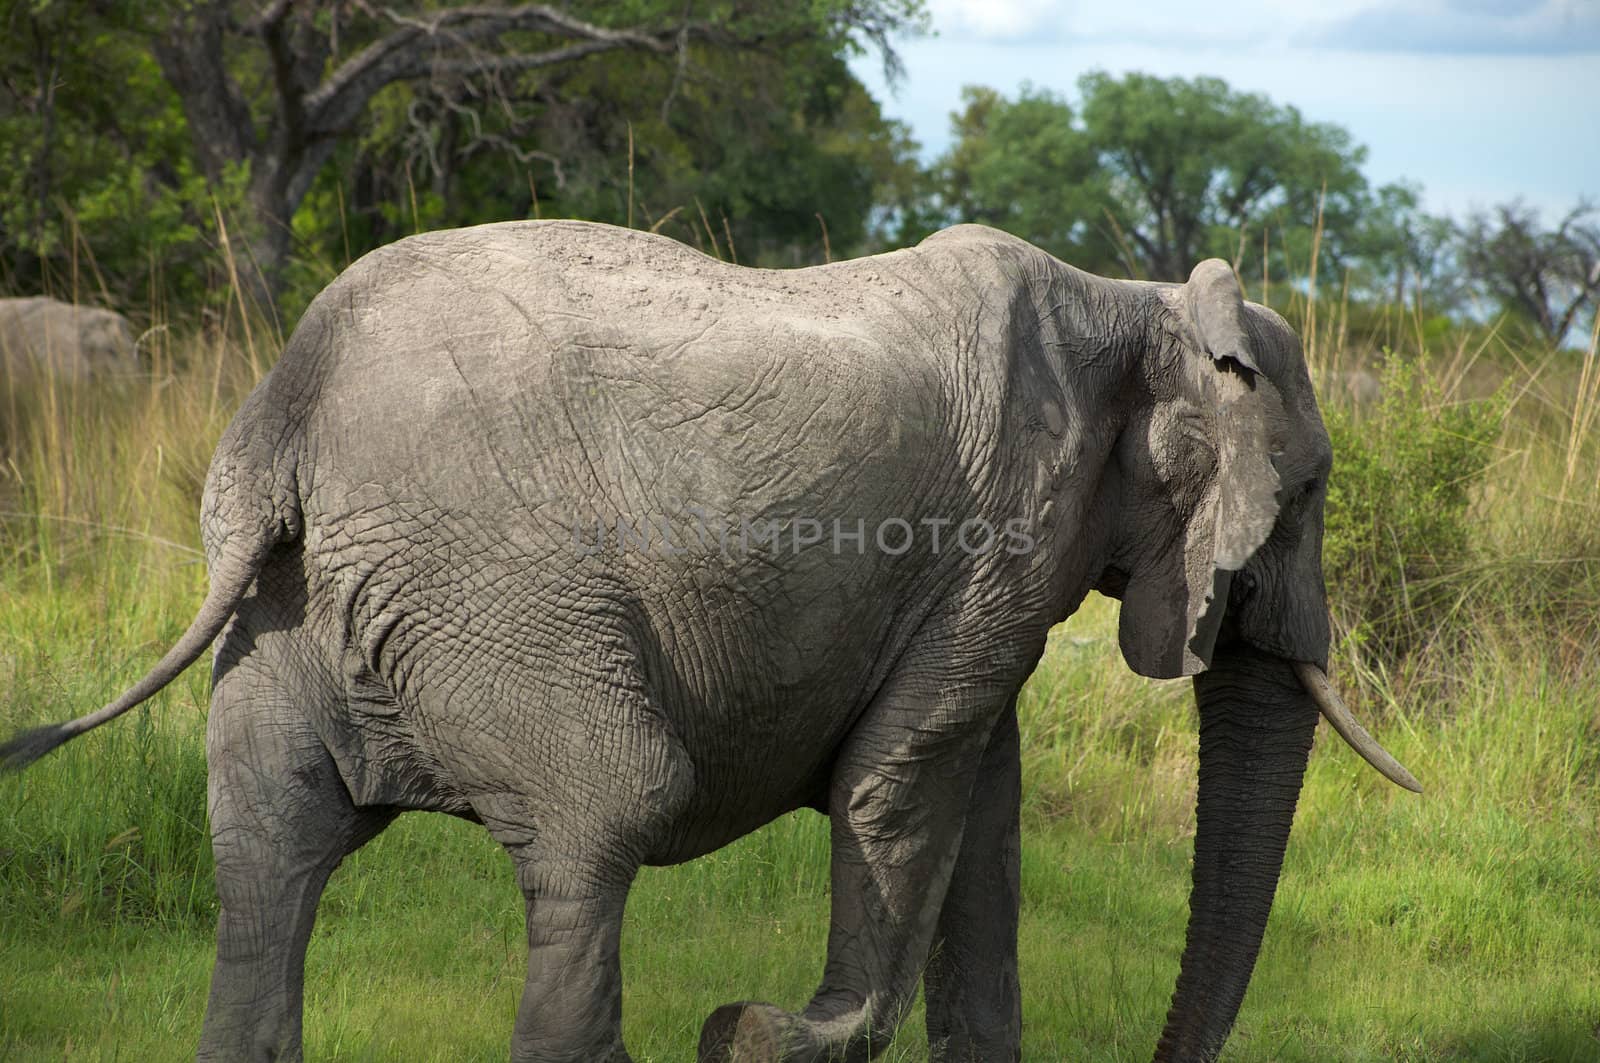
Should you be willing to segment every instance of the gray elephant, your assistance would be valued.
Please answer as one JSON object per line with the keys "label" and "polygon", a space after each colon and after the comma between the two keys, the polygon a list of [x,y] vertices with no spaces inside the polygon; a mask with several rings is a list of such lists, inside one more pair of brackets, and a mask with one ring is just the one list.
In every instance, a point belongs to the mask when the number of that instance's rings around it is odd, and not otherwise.
{"label": "gray elephant", "polygon": [[1377,405],[1382,398],[1383,388],[1381,379],[1370,371],[1363,369],[1325,371],[1316,381],[1318,389],[1325,399],[1331,399],[1334,403],[1342,402],[1357,409],[1369,408]]}
{"label": "gray elephant", "polygon": [[1329,639],[1319,553],[1330,452],[1295,336],[1273,312],[1243,302],[1226,263],[1203,262],[1184,286],[1102,280],[986,227],[959,226],[895,253],[792,272],[737,268],[658,237],[589,223],[506,223],[414,237],[367,255],[323,291],[218,445],[201,515],[212,586],[192,626],[146,678],[98,713],[19,735],[0,752],[16,768],[151,696],[218,639],[208,734],[209,804],[221,906],[216,964],[199,1057],[221,1060],[300,1058],[303,954],[323,885],[338,862],[405,810],[437,810],[482,823],[510,852],[527,905],[528,974],[510,1051],[516,1061],[622,1061],[619,935],[625,897],[639,867],[694,859],[802,805],[831,816],[832,920],[821,987],[799,1013],[747,1001],[718,1008],[702,1028],[700,1060],[866,1060],[885,1046],[925,978],[929,1037],[936,1060],[1017,1060],[1021,1025],[1016,969],[1019,761],[1015,700],[1055,626],[1094,588],[1121,598],[1121,652],[1144,676],[1194,676],[1200,719],[1198,826],[1188,942],[1158,1060],[1214,1059],[1236,1018],[1269,910],[1320,706],[1390,777],[1416,787],[1333,698],[1324,675]]}
{"label": "gray elephant", "polygon": [[77,380],[97,375],[129,371],[136,367],[135,331],[125,317],[112,311],[67,303],[45,296],[0,299],[0,366],[12,374],[46,371]]}

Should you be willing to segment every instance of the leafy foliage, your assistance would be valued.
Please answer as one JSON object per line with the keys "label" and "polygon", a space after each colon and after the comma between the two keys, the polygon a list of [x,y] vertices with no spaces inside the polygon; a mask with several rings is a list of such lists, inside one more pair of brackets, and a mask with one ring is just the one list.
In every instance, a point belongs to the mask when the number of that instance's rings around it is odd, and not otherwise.
{"label": "leafy foliage", "polygon": [[1518,201],[1498,205],[1491,214],[1475,213],[1462,231],[1462,258],[1484,294],[1510,314],[1513,321],[1533,330],[1537,338],[1551,344],[1560,344],[1588,311],[1591,319],[1600,302],[1600,208],[1582,201],[1549,230],[1542,225],[1537,211]]}
{"label": "leafy foliage", "polygon": [[[1366,200],[1366,182],[1359,170],[1367,152],[1341,126],[1306,121],[1295,107],[1276,105],[1260,94],[1235,92],[1220,78],[1162,79],[1135,73],[1119,78],[1095,71],[1079,79],[1084,134],[1110,179],[1111,200],[1107,207],[1115,216],[1151,279],[1182,280],[1197,260],[1213,255],[1235,258],[1243,233],[1258,234],[1267,226],[1301,240],[1315,229],[1320,211],[1327,232],[1348,233]],[[1297,249],[1300,263],[1309,260],[1309,249]]]}
{"label": "leafy foliage", "polygon": [[1353,268],[1352,288],[1371,303],[1402,308],[1419,303],[1425,312],[1444,313],[1460,311],[1466,302],[1468,281],[1461,267],[1460,229],[1451,219],[1429,214],[1421,209],[1422,189],[1412,182],[1381,185],[1360,215],[1346,245]]}
{"label": "leafy foliage", "polygon": [[1276,105],[1261,95],[1236,92],[1218,78],[1162,79],[1136,73],[1118,77],[1095,71],[1079,79],[1079,105],[1051,92],[1025,87],[1014,101],[987,88],[967,88],[964,110],[952,119],[956,143],[939,164],[951,215],[1004,227],[1087,269],[1181,281],[1195,262],[1210,255],[1236,259],[1265,245],[1270,268],[1281,275],[1307,262],[1319,222],[1326,234],[1321,247],[1331,265],[1355,249],[1360,217],[1376,205],[1359,168],[1366,154],[1339,125],[1309,122],[1294,108]]}
{"label": "leafy foliage", "polygon": [[922,26],[921,0],[822,0],[784,7],[718,3],[688,8],[661,0],[615,0],[570,14],[543,5],[418,4],[410,14],[364,5],[278,4],[247,12],[225,2],[100,4],[89,0],[42,0],[0,13],[0,132],[16,149],[0,159],[0,284],[19,291],[72,290],[79,274],[94,274],[106,300],[127,307],[150,288],[189,304],[217,285],[219,216],[228,222],[235,269],[251,295],[273,301],[290,286],[292,310],[352,256],[421,228],[544,215],[655,225],[725,256],[789,264],[822,258],[824,225],[840,254],[859,249],[868,236],[880,188],[907,187],[917,166],[905,129],[884,119],[844,61],[872,46],[887,50],[888,36]]}
{"label": "leafy foliage", "polygon": [[130,11],[76,0],[14,5],[0,19],[0,141],[8,147],[0,162],[0,283],[19,291],[53,290],[77,297],[93,292],[113,302],[125,302],[158,274],[163,294],[191,304],[200,299],[217,265],[209,232],[215,204],[230,206],[239,199],[237,173],[209,184],[190,157],[188,128],[178,100],[164,82],[153,56],[132,37]]}
{"label": "leafy foliage", "polygon": [[953,218],[1002,228],[1087,269],[1116,258],[1115,242],[1098,210],[1108,194],[1095,151],[1074,124],[1072,106],[1063,96],[1025,85],[1016,100],[1008,100],[992,88],[968,86],[962,90],[963,110],[951,116],[955,143],[939,164],[944,196]]}
{"label": "leafy foliage", "polygon": [[1398,359],[1391,359],[1382,376],[1383,395],[1375,411],[1364,415],[1350,406],[1333,405],[1324,412],[1337,460],[1327,496],[1323,561],[1336,622],[1361,650],[1388,667],[1447,630],[1461,601],[1461,576],[1474,557],[1474,493],[1491,465],[1508,406],[1504,393],[1482,401],[1448,402],[1437,379]]}

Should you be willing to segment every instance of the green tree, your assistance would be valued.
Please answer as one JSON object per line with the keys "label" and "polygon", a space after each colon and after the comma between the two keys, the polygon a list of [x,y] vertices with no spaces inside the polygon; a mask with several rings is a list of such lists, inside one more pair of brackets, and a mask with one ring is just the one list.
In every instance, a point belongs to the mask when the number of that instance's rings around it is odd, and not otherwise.
{"label": "green tree", "polygon": [[1421,209],[1421,187],[1404,182],[1381,185],[1366,203],[1347,247],[1356,264],[1353,288],[1373,301],[1404,305],[1414,300],[1436,314],[1458,311],[1466,295],[1459,258],[1459,229],[1450,219],[1429,214]]}
{"label": "green tree", "polygon": [[131,32],[129,12],[117,6],[104,11],[86,0],[59,0],[50,4],[12,4],[0,19],[0,140],[7,148],[0,158],[0,282],[19,290],[51,290],[73,295],[95,294],[112,303],[126,302],[157,265],[171,276],[187,278],[206,272],[209,249],[201,236],[211,214],[212,191],[191,157],[186,123],[151,54]]}
{"label": "green tree", "polygon": [[935,167],[946,206],[953,219],[986,224],[1009,231],[1067,260],[1089,268],[1104,268],[1116,258],[1116,235],[1101,210],[1109,201],[1109,188],[1092,145],[1074,123],[1072,107],[1062,96],[1025,85],[1016,100],[1008,100],[991,87],[967,86],[962,91],[963,110],[951,116],[954,145]]}
{"label": "green tree", "polygon": [[1134,73],[1118,78],[1098,71],[1079,79],[1084,133],[1110,180],[1110,207],[1151,279],[1182,280],[1196,261],[1209,256],[1238,257],[1242,246],[1257,246],[1264,232],[1278,267],[1310,261],[1310,236],[1321,216],[1326,251],[1337,260],[1366,200],[1367,184],[1359,169],[1367,153],[1338,125],[1309,122],[1292,106],[1278,106],[1259,94],[1235,92],[1217,78],[1165,79]]}
{"label": "green tree", "polygon": [[[0,179],[46,204],[18,230],[37,253],[58,254],[46,233],[49,203],[79,195],[61,164],[63,128],[85,142],[129,119],[118,79],[97,77],[86,52],[73,122],[42,120],[61,113],[48,57],[30,54],[27,42],[74,37],[99,41],[146,75],[152,108],[188,142],[179,150],[168,140],[161,154],[182,161],[152,175],[164,196],[216,198],[235,218],[235,261],[249,287],[270,301],[286,279],[292,251],[330,253],[329,234],[362,250],[351,220],[379,239],[423,221],[497,217],[544,194],[559,209],[625,219],[636,212],[626,190],[641,177],[669,176],[711,198],[709,222],[778,188],[790,214],[814,224],[819,196],[839,192],[844,213],[833,221],[850,236],[861,231],[883,152],[895,135],[845,71],[840,56],[921,25],[920,0],[820,0],[790,7],[725,3],[686,7],[667,0],[622,0],[585,6],[582,17],[546,4],[444,4],[421,0],[405,8],[299,0],[95,3],[91,0],[44,0],[12,9],[0,68],[18,73],[3,122],[13,123],[35,147],[23,165],[0,163]],[[122,181],[137,160],[129,151],[109,168]],[[686,143],[709,136],[723,159]],[[828,135],[853,123],[860,143]],[[351,187],[325,177],[334,159]],[[811,209],[801,212],[793,201],[805,185]],[[765,124],[726,118],[766,113]],[[613,176],[642,166],[633,183]],[[142,118],[127,139],[143,139]]]}
{"label": "green tree", "polygon": [[[346,239],[353,254],[421,228],[470,224],[507,217],[572,216],[654,228],[722,255],[771,265],[821,260],[825,224],[836,253],[860,248],[875,239],[870,227],[879,197],[916,181],[915,147],[902,127],[885,119],[831,42],[814,40],[769,53],[707,54],[697,59],[694,76],[680,79],[675,67],[605,56],[533,83],[511,104],[474,81],[397,85],[375,101],[360,135],[339,146],[296,219],[297,244],[339,257]],[[324,278],[338,261],[312,264]]]}
{"label": "green tree", "polygon": [[1550,229],[1543,227],[1537,211],[1518,201],[1497,206],[1491,214],[1475,213],[1463,228],[1461,252],[1465,268],[1476,288],[1553,346],[1567,340],[1569,333],[1600,305],[1600,211],[1587,202],[1581,202]]}
{"label": "green tree", "polygon": [[1118,77],[1095,71],[1078,80],[1080,103],[1028,87],[1012,101],[989,89],[968,88],[963,111],[953,117],[954,145],[939,163],[941,201],[952,218],[978,220],[1009,229],[1086,268],[1131,273],[1154,279],[1180,280],[1204,257],[1246,258],[1265,242],[1273,271],[1305,271],[1319,217],[1323,226],[1322,250],[1331,269],[1354,250],[1358,221],[1371,201],[1360,167],[1366,152],[1338,125],[1309,122],[1294,108],[1275,105],[1261,95],[1235,92],[1218,78],[1162,79],[1138,73]]}

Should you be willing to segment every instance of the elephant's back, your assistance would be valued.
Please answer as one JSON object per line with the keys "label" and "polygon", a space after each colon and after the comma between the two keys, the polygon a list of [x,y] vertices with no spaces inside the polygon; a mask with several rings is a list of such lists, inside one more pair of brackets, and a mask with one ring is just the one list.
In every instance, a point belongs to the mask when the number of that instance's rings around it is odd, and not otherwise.
{"label": "elephant's back", "polygon": [[509,223],[414,237],[366,257],[318,298],[303,329],[319,333],[316,343],[293,343],[278,370],[314,381],[306,424],[318,455],[315,478],[354,486],[378,484],[425,497],[443,510],[567,530],[573,518],[656,515],[662,505],[695,504],[743,514],[825,500],[839,480],[927,456],[940,421],[938,380],[907,348],[920,343],[894,315],[848,312],[849,276],[812,270],[770,271],[730,267],[662,237],[576,223]]}
{"label": "elephant's back", "polygon": [[[573,221],[505,222],[419,234],[375,250],[353,264],[313,303],[313,312],[353,315],[380,342],[392,341],[398,333],[427,334],[458,314],[502,321],[521,316],[529,329],[547,332],[650,334],[669,344],[676,324],[689,334],[696,319],[745,315],[764,320],[803,319],[818,329],[849,333],[894,328],[883,321],[883,300],[906,290],[894,277],[914,260],[901,252],[821,266],[792,269],[750,268],[718,260],[667,237],[603,224]],[[925,314],[907,315],[925,323]]]}

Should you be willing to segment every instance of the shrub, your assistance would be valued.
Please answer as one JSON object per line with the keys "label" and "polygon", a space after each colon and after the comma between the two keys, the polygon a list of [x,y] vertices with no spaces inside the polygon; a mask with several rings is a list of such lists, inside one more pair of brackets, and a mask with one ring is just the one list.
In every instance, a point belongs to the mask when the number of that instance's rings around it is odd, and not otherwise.
{"label": "shrub", "polygon": [[1336,631],[1352,641],[1350,648],[1375,663],[1390,668],[1441,633],[1457,609],[1474,551],[1473,493],[1491,463],[1508,407],[1504,390],[1487,399],[1448,402],[1441,383],[1406,361],[1391,357],[1382,376],[1382,397],[1376,409],[1359,411],[1347,405],[1334,405],[1324,413],[1336,455],[1327,498],[1324,561]]}

